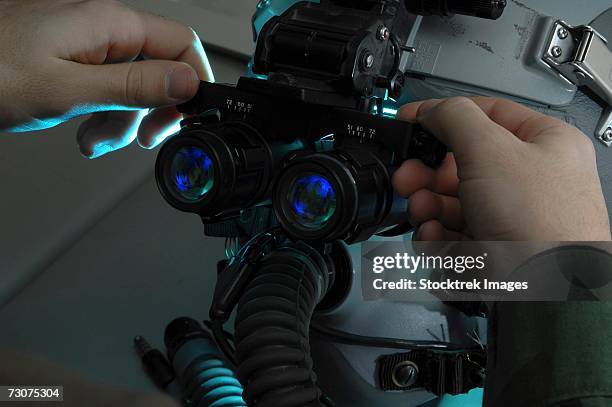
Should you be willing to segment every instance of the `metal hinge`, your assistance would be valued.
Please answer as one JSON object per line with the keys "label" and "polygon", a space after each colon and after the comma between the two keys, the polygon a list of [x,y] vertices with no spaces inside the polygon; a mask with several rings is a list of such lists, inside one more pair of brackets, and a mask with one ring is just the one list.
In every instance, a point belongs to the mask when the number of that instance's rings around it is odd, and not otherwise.
{"label": "metal hinge", "polygon": [[577,86],[585,86],[595,93],[607,104],[602,118],[596,129],[596,137],[608,147],[612,147],[612,52],[607,45],[607,40],[594,29],[588,26],[580,26],[574,27],[558,19],[554,24],[542,59],[544,63],[558,73],[561,78]]}

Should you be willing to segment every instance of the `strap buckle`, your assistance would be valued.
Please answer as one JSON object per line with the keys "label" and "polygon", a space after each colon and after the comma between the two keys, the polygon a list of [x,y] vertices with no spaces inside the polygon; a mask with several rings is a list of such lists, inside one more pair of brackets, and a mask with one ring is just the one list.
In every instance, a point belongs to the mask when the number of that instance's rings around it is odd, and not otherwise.
{"label": "strap buckle", "polygon": [[596,134],[599,140],[607,146],[612,148],[612,51],[608,48],[606,39],[590,26],[578,26],[574,27],[561,20],[557,20],[553,25],[542,60],[545,64],[558,73],[562,79],[577,86],[585,86],[598,95],[607,105],[603,116],[597,127]]}
{"label": "strap buckle", "polygon": [[455,395],[467,393],[474,388],[483,387],[485,378],[486,350],[482,348],[460,351],[452,351],[444,352],[428,349],[419,349],[408,352],[381,356],[377,361],[378,387],[384,391],[410,391],[418,388],[422,388],[439,396],[446,394]]}

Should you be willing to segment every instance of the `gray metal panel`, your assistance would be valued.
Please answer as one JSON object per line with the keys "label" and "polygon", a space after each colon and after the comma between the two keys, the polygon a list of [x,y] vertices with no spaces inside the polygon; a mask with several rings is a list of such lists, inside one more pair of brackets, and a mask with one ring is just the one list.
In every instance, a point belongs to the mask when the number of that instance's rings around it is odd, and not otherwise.
{"label": "gray metal panel", "polygon": [[564,19],[573,24],[587,24],[602,12],[610,7],[610,0],[568,1],[510,0],[502,18],[497,21],[485,21],[463,16],[457,16],[447,19],[436,17],[428,17],[424,19],[417,37],[416,52],[408,69],[413,73],[480,88],[490,93],[501,93],[555,106],[567,105],[572,101],[576,88],[560,81],[555,76],[533,65],[534,53],[539,41],[541,16],[548,15]]}
{"label": "gray metal panel", "polygon": [[[558,108],[552,108],[531,103],[527,103],[523,100],[516,100],[532,108],[565,121],[579,128],[587,137],[593,141],[597,154],[597,162],[601,182],[608,209],[612,209],[612,150],[594,138],[597,123],[603,111],[601,106],[591,98],[579,90],[569,106]],[[416,80],[408,81],[405,94],[409,98],[405,101],[410,101],[433,98],[443,98],[455,96],[473,96],[481,93],[477,88],[455,84],[450,84],[446,81],[430,79],[422,81]],[[612,38],[612,8],[596,18],[592,23],[593,27],[606,37]],[[502,93],[501,97],[508,97]],[[612,223],[612,212],[610,218]]]}

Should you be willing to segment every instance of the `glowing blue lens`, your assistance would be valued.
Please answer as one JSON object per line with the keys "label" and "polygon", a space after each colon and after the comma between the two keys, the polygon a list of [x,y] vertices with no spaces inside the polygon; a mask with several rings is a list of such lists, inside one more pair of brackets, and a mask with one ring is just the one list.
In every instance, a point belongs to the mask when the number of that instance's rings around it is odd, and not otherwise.
{"label": "glowing blue lens", "polygon": [[289,202],[293,218],[302,226],[309,229],[314,229],[322,227],[335,213],[337,203],[336,194],[329,180],[317,174],[307,174],[295,180],[289,191],[287,198]]}
{"label": "glowing blue lens", "polygon": [[201,149],[197,147],[183,147],[177,151],[173,159],[171,167],[171,178],[181,197],[189,201],[196,201],[200,199],[205,195],[213,188],[215,180],[214,168],[213,163],[209,156]]}

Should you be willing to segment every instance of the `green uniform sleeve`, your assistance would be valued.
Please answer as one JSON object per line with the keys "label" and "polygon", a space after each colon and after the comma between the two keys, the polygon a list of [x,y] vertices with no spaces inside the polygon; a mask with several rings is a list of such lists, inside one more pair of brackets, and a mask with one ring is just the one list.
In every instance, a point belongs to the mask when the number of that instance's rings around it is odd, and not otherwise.
{"label": "green uniform sleeve", "polygon": [[[484,405],[488,407],[524,406],[545,407],[593,407],[612,406],[612,302],[556,302],[500,302],[493,305],[489,314],[487,375],[484,396]],[[583,266],[606,263],[594,261]],[[555,267],[564,267],[556,262]],[[612,273],[611,269],[604,271]]]}

